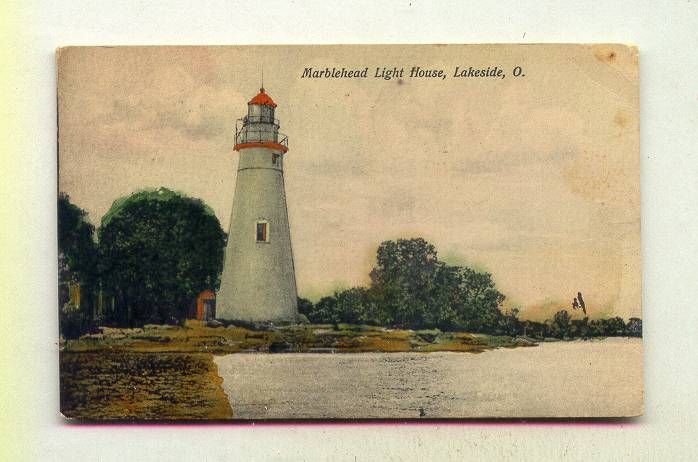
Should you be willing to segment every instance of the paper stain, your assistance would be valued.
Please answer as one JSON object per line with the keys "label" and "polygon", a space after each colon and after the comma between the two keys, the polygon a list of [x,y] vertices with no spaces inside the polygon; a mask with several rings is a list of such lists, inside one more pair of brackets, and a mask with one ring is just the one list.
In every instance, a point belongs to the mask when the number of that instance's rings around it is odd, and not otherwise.
{"label": "paper stain", "polygon": [[613,50],[601,49],[597,48],[594,53],[595,58],[600,61],[605,63],[612,64],[617,60],[617,53]]}

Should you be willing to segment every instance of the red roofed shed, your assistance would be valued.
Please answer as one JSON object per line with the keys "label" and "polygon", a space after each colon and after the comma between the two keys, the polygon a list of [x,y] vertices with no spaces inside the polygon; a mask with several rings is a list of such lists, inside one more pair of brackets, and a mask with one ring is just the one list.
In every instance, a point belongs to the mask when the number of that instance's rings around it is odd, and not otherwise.
{"label": "red roofed shed", "polygon": [[201,320],[213,320],[216,314],[215,311],[215,294],[211,289],[206,289],[200,293],[197,297],[196,304],[196,319]]}

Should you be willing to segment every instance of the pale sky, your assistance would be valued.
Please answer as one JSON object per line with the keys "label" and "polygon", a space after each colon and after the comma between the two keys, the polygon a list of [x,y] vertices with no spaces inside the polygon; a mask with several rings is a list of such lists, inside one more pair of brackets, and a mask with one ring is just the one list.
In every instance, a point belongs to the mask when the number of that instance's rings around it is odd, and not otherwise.
{"label": "pale sky", "polygon": [[[423,237],[435,245],[442,259],[491,272],[499,289],[507,296],[506,306],[521,306],[525,317],[543,319],[561,307],[569,307],[578,290],[582,292],[591,316],[641,316],[641,277],[640,254],[638,82],[636,50],[622,46],[476,45],[464,46],[155,47],[73,48],[61,50],[59,62],[59,189],[85,210],[96,225],[115,199],[146,187],[166,187],[204,200],[214,210],[226,232],[233,200],[237,155],[233,150],[235,120],[246,114],[248,101],[258,92],[263,66],[265,88],[278,105],[276,115],[290,142],[284,172],[299,295],[314,298],[340,288],[366,283],[380,241],[402,237]],[[305,67],[369,68],[368,79],[300,79]],[[507,74],[505,79],[452,77],[454,68],[498,66]],[[447,79],[408,78],[411,66],[445,69]],[[377,67],[405,67],[403,79],[372,79]],[[515,65],[523,68],[524,77],[510,75]]]}

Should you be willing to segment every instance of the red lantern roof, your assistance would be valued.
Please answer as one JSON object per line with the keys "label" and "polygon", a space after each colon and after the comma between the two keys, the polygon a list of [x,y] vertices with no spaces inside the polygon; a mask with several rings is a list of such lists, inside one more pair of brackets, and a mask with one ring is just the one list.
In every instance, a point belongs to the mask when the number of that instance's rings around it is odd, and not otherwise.
{"label": "red lantern roof", "polygon": [[247,104],[254,105],[265,105],[270,106],[275,108],[277,105],[267,93],[266,95],[264,88],[260,88],[260,92],[253,98]]}

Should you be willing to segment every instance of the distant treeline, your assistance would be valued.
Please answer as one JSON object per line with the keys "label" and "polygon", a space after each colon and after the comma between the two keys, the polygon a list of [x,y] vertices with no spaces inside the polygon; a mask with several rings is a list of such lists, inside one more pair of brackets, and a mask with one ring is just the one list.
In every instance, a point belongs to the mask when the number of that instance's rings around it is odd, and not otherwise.
{"label": "distant treeline", "polygon": [[461,266],[453,266],[438,260],[435,247],[421,238],[382,242],[378,249],[376,264],[370,274],[371,282],[369,287],[356,287],[336,292],[331,296],[324,297],[314,304],[306,299],[299,299],[299,312],[307,317],[310,322],[336,324],[342,323],[375,325],[400,328],[421,329],[437,328],[446,331],[463,331],[501,335],[529,336],[535,338],[585,338],[599,336],[642,336],[642,320],[631,317],[627,323],[621,317],[593,320],[587,319],[573,320],[567,310],[559,310],[552,319],[542,322],[520,320],[518,308],[503,311],[504,295],[497,290],[490,274]]}

